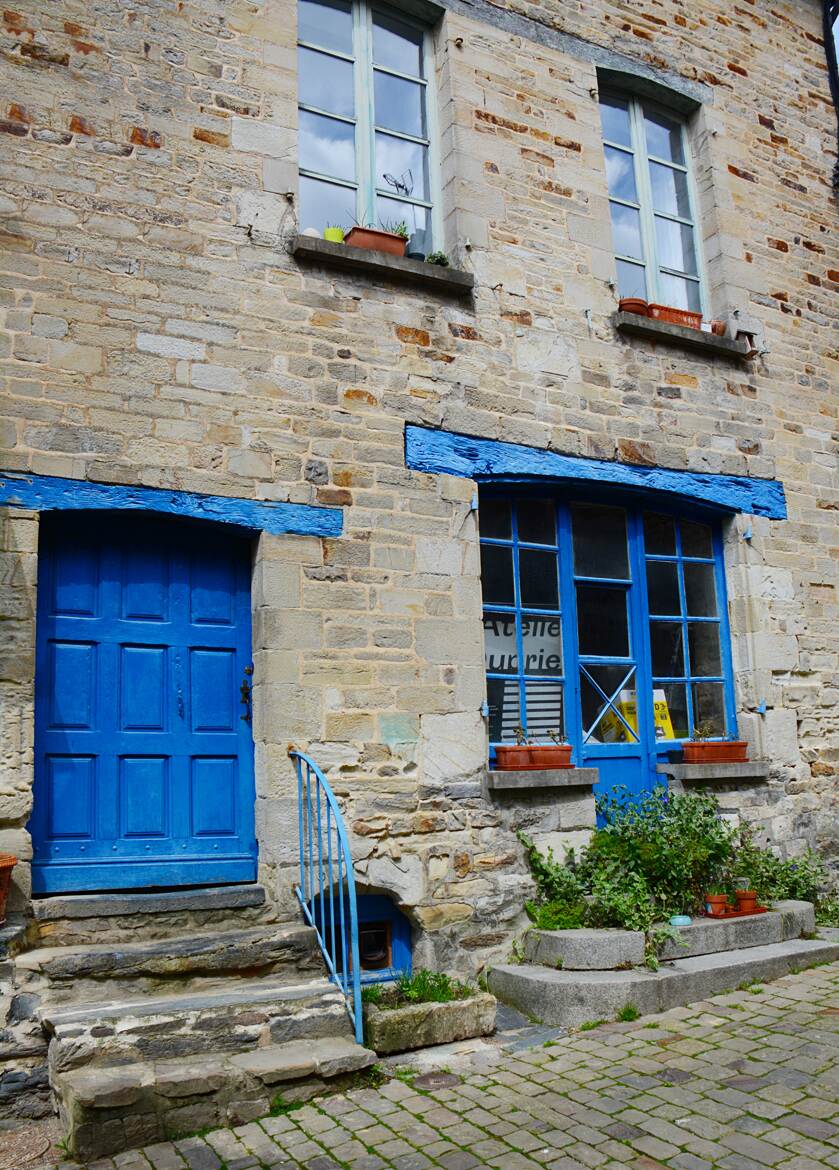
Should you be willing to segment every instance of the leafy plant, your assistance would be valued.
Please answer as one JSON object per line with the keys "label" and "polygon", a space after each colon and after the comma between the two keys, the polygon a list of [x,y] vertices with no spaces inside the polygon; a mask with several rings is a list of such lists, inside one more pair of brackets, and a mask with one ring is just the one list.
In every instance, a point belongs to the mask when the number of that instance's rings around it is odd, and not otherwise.
{"label": "leafy plant", "polygon": [[560,901],[551,901],[543,903],[538,903],[531,901],[525,902],[525,910],[536,928],[542,930],[560,930],[577,929],[584,925],[585,905],[581,900],[577,903],[568,903]]}
{"label": "leafy plant", "polygon": [[472,988],[464,983],[453,979],[445,972],[434,972],[423,968],[415,972],[410,976],[403,974],[396,983],[397,998],[401,1003],[444,1002],[465,998],[473,993]]}
{"label": "leafy plant", "polygon": [[448,267],[450,263],[449,259],[446,253],[442,251],[434,251],[427,256],[426,259],[427,263],[443,267]]}
{"label": "leafy plant", "polygon": [[631,1022],[637,1020],[641,1014],[636,1006],[632,1003],[628,1003],[617,1012],[616,1019],[620,1022]]}
{"label": "leafy plant", "polygon": [[380,225],[381,230],[398,236],[403,239],[408,240],[410,236],[410,232],[406,222],[403,220],[399,221],[393,220],[385,220]]}
{"label": "leafy plant", "polygon": [[753,831],[744,825],[740,832],[740,839],[736,860],[736,869],[747,879],[749,887],[756,891],[760,899],[771,901],[789,899],[816,901],[820,890],[827,884],[827,871],[823,861],[811,850],[795,858],[781,859],[771,849],[759,847],[755,844]]}
{"label": "leafy plant", "polygon": [[818,926],[835,927],[839,926],[839,894],[832,892],[818,901],[816,905],[816,922]]}
{"label": "leafy plant", "polygon": [[718,737],[721,733],[718,723],[712,719],[705,719],[698,722],[695,726],[691,736],[692,741],[700,741],[707,740]]}
{"label": "leafy plant", "polygon": [[361,992],[362,1003],[377,1005],[380,1004],[384,994],[384,990],[381,984],[370,984],[362,987]]}
{"label": "leafy plant", "polygon": [[517,746],[525,746],[529,744],[530,740],[526,731],[523,726],[519,724],[514,729],[514,733],[515,741]]}

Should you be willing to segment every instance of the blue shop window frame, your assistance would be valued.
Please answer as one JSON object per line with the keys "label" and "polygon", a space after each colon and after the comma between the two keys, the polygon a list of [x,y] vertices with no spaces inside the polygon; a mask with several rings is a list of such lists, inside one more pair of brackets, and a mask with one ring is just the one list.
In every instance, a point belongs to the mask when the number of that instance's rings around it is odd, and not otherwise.
{"label": "blue shop window frame", "polygon": [[[703,681],[722,682],[726,738],[736,736],[737,725],[721,520],[728,514],[687,500],[665,501],[646,491],[617,492],[587,484],[582,491],[556,485],[507,482],[480,486],[480,499],[555,499],[557,545],[527,545],[556,552],[559,559],[559,616],[562,630],[562,671],[549,679],[563,685],[564,737],[573,747],[572,762],[579,763],[583,737],[579,685],[576,596],[570,509],[571,504],[602,504],[626,509],[629,564],[638,602],[632,652],[637,668],[637,695],[652,706],[653,696],[652,670],[643,513],[656,513],[680,520],[693,520],[710,526],[718,615],[720,637],[721,675],[701,676]],[[521,668],[523,656],[520,620],[515,631],[519,670],[516,674],[487,673],[487,679],[516,681],[521,702],[526,681],[545,681],[545,676],[529,677]],[[523,612],[517,555],[513,559],[515,602],[511,607],[485,600],[483,610],[521,617]],[[685,742],[685,737],[654,741],[647,745],[650,754],[663,760]],[[519,548],[516,508],[512,508],[512,540],[481,537],[481,544]],[[680,541],[674,557],[650,554],[651,559],[710,563],[711,558],[682,558]],[[684,587],[680,574],[681,621],[684,639],[687,634]],[[494,766],[496,741],[490,741],[490,767]],[[690,693],[692,678],[685,675],[686,685]],[[525,616],[534,607],[524,607]],[[596,583],[600,578],[585,578]]]}
{"label": "blue shop window frame", "polygon": [[[365,985],[392,982],[404,975],[410,976],[412,971],[412,943],[410,922],[387,895],[357,894],[358,925],[360,930],[365,924],[384,922],[389,923],[391,928],[391,963],[389,967],[373,971],[361,971],[361,983]],[[320,907],[316,900],[315,915],[318,926],[320,921]],[[340,912],[336,911],[336,920]]]}

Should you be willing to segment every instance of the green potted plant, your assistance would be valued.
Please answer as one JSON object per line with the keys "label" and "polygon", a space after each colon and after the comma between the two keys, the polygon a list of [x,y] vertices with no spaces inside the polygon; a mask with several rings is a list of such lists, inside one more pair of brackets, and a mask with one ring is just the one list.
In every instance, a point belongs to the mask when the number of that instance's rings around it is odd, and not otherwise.
{"label": "green potted plant", "polygon": [[408,241],[409,233],[406,223],[402,221],[397,222],[387,221],[377,229],[363,224],[356,223],[347,234],[344,241],[348,246],[377,251],[398,256],[404,256]]}
{"label": "green potted plant", "polygon": [[555,730],[548,730],[547,735],[553,741],[551,745],[541,744],[531,744],[529,749],[531,765],[542,769],[571,768],[571,745],[563,741],[562,737]]}
{"label": "green potted plant", "polygon": [[426,256],[426,262],[430,264],[442,267],[446,267],[450,266],[450,262],[446,253],[442,251],[435,251]]}
{"label": "green potted plant", "polygon": [[324,240],[338,244],[344,243],[345,235],[342,227],[338,225],[327,224],[323,232],[323,236]]}
{"label": "green potted plant", "polygon": [[701,720],[695,727],[691,740],[683,744],[683,762],[705,764],[718,763],[745,762],[748,758],[748,742],[729,738],[723,738],[721,730],[715,720]]}
{"label": "green potted plant", "polygon": [[495,746],[496,768],[502,770],[525,770],[531,767],[531,761],[529,741],[527,734],[522,726],[517,726],[514,731],[516,744],[499,744]]}

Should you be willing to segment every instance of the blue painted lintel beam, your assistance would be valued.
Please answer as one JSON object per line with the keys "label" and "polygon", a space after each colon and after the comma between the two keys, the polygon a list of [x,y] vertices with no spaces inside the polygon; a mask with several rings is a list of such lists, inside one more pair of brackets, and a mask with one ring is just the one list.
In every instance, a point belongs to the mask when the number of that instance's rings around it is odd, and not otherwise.
{"label": "blue painted lintel beam", "polygon": [[728,511],[765,516],[772,519],[785,519],[787,515],[784,487],[779,481],[749,477],[685,471],[576,457],[519,444],[464,435],[408,424],[405,433],[406,467],[423,472],[454,475],[482,482],[584,482],[668,494]]}
{"label": "blue painted lintel beam", "polygon": [[272,534],[292,534],[334,537],[341,536],[343,524],[342,509],[293,503],[255,500],[149,487],[105,484],[59,477],[0,472],[0,505],[15,506],[38,511],[85,509],[150,511],[227,523],[254,530],[262,530]]}

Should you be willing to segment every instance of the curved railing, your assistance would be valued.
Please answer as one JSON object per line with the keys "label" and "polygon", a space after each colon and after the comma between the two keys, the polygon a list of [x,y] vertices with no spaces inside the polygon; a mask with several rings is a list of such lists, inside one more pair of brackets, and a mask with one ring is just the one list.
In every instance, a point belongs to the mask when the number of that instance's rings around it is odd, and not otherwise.
{"label": "curved railing", "polygon": [[363,1042],[357,906],[354,874],[346,829],[338,803],[321,769],[309,756],[292,748],[288,754],[295,765],[298,783],[298,806],[300,882],[295,891],[307,922],[315,929],[330,979],[340,988],[359,1044]]}

